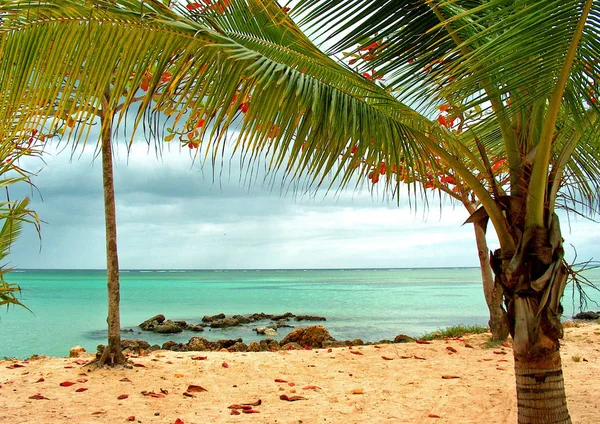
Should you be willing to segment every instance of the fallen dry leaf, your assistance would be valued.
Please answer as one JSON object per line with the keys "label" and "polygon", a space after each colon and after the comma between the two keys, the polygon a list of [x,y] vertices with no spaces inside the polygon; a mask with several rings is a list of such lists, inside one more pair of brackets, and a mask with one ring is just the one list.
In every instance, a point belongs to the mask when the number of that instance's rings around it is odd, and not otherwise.
{"label": "fallen dry leaf", "polygon": [[169,393],[167,389],[164,389],[160,388],[160,392],[165,395],[169,395],[167,394]]}
{"label": "fallen dry leaf", "polygon": [[382,347],[377,345],[376,345],[372,346],[377,349],[380,349]]}
{"label": "fallen dry leaf", "polygon": [[230,413],[230,415],[239,415],[241,414],[238,410],[234,409],[232,409]]}
{"label": "fallen dry leaf", "polygon": [[296,396],[288,396],[285,394],[284,394],[280,396],[280,399],[283,400],[293,402],[291,401],[307,400],[307,398],[300,396],[294,395]]}
{"label": "fallen dry leaf", "polygon": [[135,421],[135,416],[130,416],[128,417],[127,417],[125,421]]}
{"label": "fallen dry leaf", "polygon": [[184,421],[178,418],[177,418],[175,422],[173,423],[176,424],[184,424]]}
{"label": "fallen dry leaf", "polygon": [[293,387],[295,386],[295,383],[294,382],[290,382],[289,381],[288,386]]}
{"label": "fallen dry leaf", "polygon": [[30,395],[29,399],[38,400],[49,400],[48,398],[40,394],[36,394],[31,396]]}
{"label": "fallen dry leaf", "polygon": [[358,389],[354,389],[349,393],[354,394],[364,394],[364,389],[362,388],[356,388]]}
{"label": "fallen dry leaf", "polygon": [[5,367],[9,369],[22,368],[26,366],[19,364],[18,364],[12,364],[12,365]]}
{"label": "fallen dry leaf", "polygon": [[127,394],[123,394],[121,395],[120,395],[116,398],[119,400],[127,399],[130,396]]}
{"label": "fallen dry leaf", "polygon": [[329,353],[333,352],[332,351],[332,348],[328,348],[327,351]]}
{"label": "fallen dry leaf", "polygon": [[37,383],[43,382],[46,380],[42,377],[35,382]]}
{"label": "fallen dry leaf", "polygon": [[387,360],[393,360],[393,358],[385,356],[382,356],[382,359]]}
{"label": "fallen dry leaf", "polygon": [[422,360],[426,360],[426,358],[415,355],[414,356],[413,355],[414,359]]}
{"label": "fallen dry leaf", "polygon": [[87,361],[81,359],[76,361],[75,360],[75,364],[79,365],[83,365],[87,363]]}
{"label": "fallen dry leaf", "polygon": [[229,366],[227,362],[223,362],[222,365],[222,367],[227,368],[229,368]]}
{"label": "fallen dry leaf", "polygon": [[472,349],[475,348],[471,345],[467,343],[463,346],[466,348],[470,348]]}
{"label": "fallen dry leaf", "polygon": [[207,358],[207,356],[196,356],[191,358],[193,360],[206,360]]}
{"label": "fallen dry leaf", "polygon": [[192,397],[193,399],[194,395],[193,394],[186,392],[185,393],[184,391],[183,396],[188,397]]}
{"label": "fallen dry leaf", "polygon": [[187,392],[192,393],[196,393],[208,391],[206,389],[201,386],[195,385],[189,385],[187,389]]}
{"label": "fallen dry leaf", "polygon": [[90,415],[100,415],[105,414],[105,411],[97,411],[95,412],[94,412]]}
{"label": "fallen dry leaf", "polygon": [[451,375],[442,375],[442,379],[457,379],[461,378],[459,376]]}
{"label": "fallen dry leaf", "polygon": [[141,391],[142,395],[147,396],[149,396],[155,398],[164,398],[165,396],[164,394],[152,392],[145,391]]}
{"label": "fallen dry leaf", "polygon": [[133,366],[136,367],[145,367],[145,365],[140,363],[134,363]]}
{"label": "fallen dry leaf", "polygon": [[126,377],[119,380],[121,382],[127,382],[131,383],[131,380],[128,378]]}
{"label": "fallen dry leaf", "polygon": [[76,389],[76,392],[83,392],[88,390],[87,388],[83,387]]}
{"label": "fallen dry leaf", "polygon": [[252,409],[243,409],[242,412],[247,414],[256,413],[260,413],[260,411]]}
{"label": "fallen dry leaf", "polygon": [[184,374],[174,374],[174,378],[183,378],[184,376]]}
{"label": "fallen dry leaf", "polygon": [[317,386],[312,385],[308,385],[304,387],[303,386],[303,390],[312,390],[319,389],[319,387]]}
{"label": "fallen dry leaf", "polygon": [[352,354],[359,355],[363,355],[363,353],[358,351],[351,351]]}
{"label": "fallen dry leaf", "polygon": [[447,346],[446,349],[447,350],[453,353],[457,353],[457,350],[454,348],[450,346]]}
{"label": "fallen dry leaf", "polygon": [[432,342],[419,339],[415,341],[417,342],[415,343],[420,344],[431,344]]}
{"label": "fallen dry leaf", "polygon": [[229,406],[228,409],[252,409],[252,406],[256,406],[254,405],[247,405],[237,404],[233,404]]}
{"label": "fallen dry leaf", "polygon": [[428,417],[431,418],[441,418],[441,417],[435,414],[429,414]]}
{"label": "fallen dry leaf", "polygon": [[262,404],[262,400],[260,399],[257,400],[257,401],[249,403],[244,403],[241,405],[248,406],[258,406]]}
{"label": "fallen dry leaf", "polygon": [[282,379],[275,379],[274,381],[278,383],[287,383],[287,381]]}
{"label": "fallen dry leaf", "polygon": [[69,387],[75,384],[74,382],[66,381],[65,382],[61,382],[59,385],[62,387]]}
{"label": "fallen dry leaf", "polygon": [[88,381],[86,378],[80,378],[76,380],[76,381],[80,383],[84,383]]}

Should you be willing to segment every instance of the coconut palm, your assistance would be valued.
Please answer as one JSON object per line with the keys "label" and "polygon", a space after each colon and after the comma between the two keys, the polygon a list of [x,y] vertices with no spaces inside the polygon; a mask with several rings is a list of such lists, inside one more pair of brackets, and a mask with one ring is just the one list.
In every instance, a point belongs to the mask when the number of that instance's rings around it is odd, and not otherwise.
{"label": "coconut palm", "polygon": [[[136,125],[154,112],[171,116],[170,139],[178,134],[205,156],[216,158],[230,129],[235,129],[235,146],[251,163],[266,157],[269,169],[286,168],[289,180],[308,174],[310,184],[337,187],[354,183],[357,175],[382,182],[396,194],[403,183],[410,183],[416,199],[424,188],[418,181],[444,180],[471,192],[481,206],[469,219],[483,230],[490,221],[501,245],[491,259],[497,284],[503,289],[513,339],[520,423],[569,422],[558,347],[561,335],[560,306],[568,271],[563,258],[562,237],[555,208],[566,202],[584,214],[597,209],[600,176],[596,95],[599,5],[591,0],[408,2],[341,0],[307,1],[299,13],[310,23],[318,18],[325,33],[345,35],[339,51],[357,44],[374,54],[361,76],[319,52],[274,1],[226,1],[189,3],[176,13],[158,3],[123,2],[103,4],[58,1],[34,6],[17,3],[6,6],[13,14],[5,18],[0,74],[5,104],[38,98],[42,104],[49,99],[85,119],[87,110],[77,111],[72,100],[53,95],[73,69],[87,68],[85,84],[70,84],[68,92],[87,100],[107,85],[103,69],[117,70],[113,91],[120,94],[132,75],[151,73],[151,92],[167,70],[172,76],[163,95],[138,107]],[[27,57],[20,56],[15,46],[31,48]],[[373,82],[384,75],[389,80],[384,88]],[[153,42],[161,43],[155,54],[146,54]],[[134,98],[131,89],[124,98]]]}

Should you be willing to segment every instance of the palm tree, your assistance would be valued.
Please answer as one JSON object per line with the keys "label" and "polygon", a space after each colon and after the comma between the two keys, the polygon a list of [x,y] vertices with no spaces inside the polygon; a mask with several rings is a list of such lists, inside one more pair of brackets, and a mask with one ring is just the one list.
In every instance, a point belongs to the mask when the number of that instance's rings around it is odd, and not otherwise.
{"label": "palm tree", "polygon": [[[141,104],[135,124],[162,111],[172,118],[170,138],[179,133],[207,156],[216,159],[230,129],[236,129],[235,146],[251,163],[266,156],[270,170],[284,167],[290,180],[307,174],[313,187],[328,183],[333,187],[352,184],[356,175],[384,175],[385,187],[397,192],[404,180],[412,185],[415,199],[425,188],[417,182],[449,173],[457,184],[472,192],[480,207],[469,219],[483,229],[490,220],[501,244],[491,259],[496,281],[503,289],[513,339],[520,423],[569,422],[558,347],[561,334],[560,303],[567,277],[556,207],[569,200],[559,189],[565,186],[574,205],[584,213],[597,209],[600,175],[598,156],[597,66],[599,5],[589,0],[500,1],[406,2],[343,0],[307,1],[300,13],[309,22],[319,17],[323,30],[346,35],[339,49],[358,44],[378,54],[361,76],[321,53],[275,2],[254,0],[190,3],[176,13],[158,3],[117,2],[110,9],[104,4],[57,1],[40,5],[9,4],[3,28],[0,90],[7,105],[32,98],[56,101],[64,109],[73,104],[50,94],[67,73],[87,66],[86,85],[70,85],[73,95],[92,99],[92,91],[104,88],[101,62],[118,71],[113,91],[120,94],[132,72],[153,74],[153,86],[167,69],[172,77],[163,96]],[[161,43],[155,54],[147,54],[152,36]],[[15,48],[29,45],[32,53],[23,59]],[[382,74],[390,80],[384,88],[372,82]],[[114,39],[127,40],[127,52],[115,45]],[[51,68],[38,56],[57,59]],[[421,180],[405,178],[404,169],[419,176]],[[445,107],[444,120],[435,118],[440,107]],[[454,119],[461,123],[455,128],[446,121]]]}

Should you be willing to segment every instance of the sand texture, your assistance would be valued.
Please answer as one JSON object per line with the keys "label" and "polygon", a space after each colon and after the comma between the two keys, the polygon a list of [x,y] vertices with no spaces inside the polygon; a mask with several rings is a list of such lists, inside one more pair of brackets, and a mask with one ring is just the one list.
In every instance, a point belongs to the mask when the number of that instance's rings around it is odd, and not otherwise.
{"label": "sand texture", "polygon": [[[482,334],[424,344],[413,343],[311,350],[251,353],[158,351],[130,358],[132,368],[90,370],[89,366],[79,365],[76,358],[44,358],[25,361],[0,361],[0,423],[119,423],[123,422],[179,424],[212,423],[516,423],[516,397],[511,345],[491,347],[485,346],[489,335]],[[595,323],[567,329],[561,349],[569,409],[574,423],[600,423],[600,325]],[[257,412],[231,415],[235,403]],[[91,354],[79,359],[92,360]]]}

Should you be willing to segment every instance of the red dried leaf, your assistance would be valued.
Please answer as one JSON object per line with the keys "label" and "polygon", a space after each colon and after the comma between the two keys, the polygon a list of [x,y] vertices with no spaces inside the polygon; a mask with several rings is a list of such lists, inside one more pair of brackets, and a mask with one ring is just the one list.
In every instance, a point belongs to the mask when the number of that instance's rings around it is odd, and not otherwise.
{"label": "red dried leaf", "polygon": [[127,417],[125,421],[135,421],[135,416],[130,416],[128,417]]}
{"label": "red dried leaf", "polygon": [[66,381],[65,382],[61,382],[60,385],[60,386],[64,387],[68,387],[73,385],[75,384],[74,382]]}
{"label": "red dried leaf", "polygon": [[42,377],[35,382],[37,383],[43,382],[46,380]]}
{"label": "red dried leaf", "polygon": [[415,343],[420,344],[431,344],[431,342],[429,341],[427,341],[419,339],[415,341],[417,342]]}
{"label": "red dried leaf", "polygon": [[207,391],[206,389],[200,386],[196,385],[189,385],[187,389],[187,392],[192,393],[204,392]]}
{"label": "red dried leaf", "polygon": [[188,397],[193,397],[195,396],[190,393],[186,392],[185,393],[184,391],[183,396]]}
{"label": "red dried leaf", "polygon": [[12,365],[5,367],[9,369],[22,368],[26,366],[19,364],[18,364],[12,364]]}
{"label": "red dried leaf", "polygon": [[193,360],[206,360],[207,358],[207,356],[196,356],[191,358]]}
{"label": "red dried leaf", "polygon": [[295,386],[295,383],[294,382],[290,382],[289,381],[288,386],[293,387]]}
{"label": "red dried leaf", "polygon": [[441,418],[441,417],[435,414],[429,414],[428,417],[431,418]]}
{"label": "red dried leaf", "polygon": [[121,395],[120,395],[116,398],[119,400],[127,399],[130,396],[127,394],[123,394]]}
{"label": "red dried leaf", "polygon": [[312,390],[319,389],[319,387],[317,386],[312,385],[308,385],[308,386],[303,387],[303,390]]}
{"label": "red dried leaf", "polygon": [[377,349],[381,349],[383,347],[376,345],[372,346]]}
{"label": "red dried leaf", "polygon": [[252,407],[248,405],[234,404],[233,404],[228,407],[230,409],[252,409]]}
{"label": "red dried leaf", "polygon": [[307,400],[307,398],[300,396],[289,396],[285,394],[284,394],[280,396],[281,401],[282,400],[289,401],[289,402],[303,400]]}
{"label": "red dried leaf", "polygon": [[174,424],[185,424],[184,421],[178,418],[177,418]]}
{"label": "red dried leaf", "polygon": [[164,398],[165,396],[164,394],[160,394],[153,392],[142,391],[141,393],[145,396],[149,396],[155,398]]}
{"label": "red dried leaf", "polygon": [[248,406],[258,406],[262,404],[262,400],[260,399],[257,400],[257,401],[249,403],[244,403],[241,405]]}
{"label": "red dried leaf", "polygon": [[403,355],[399,357],[401,358],[399,359],[410,359],[413,357],[409,356],[405,356]]}
{"label": "red dried leaf", "polygon": [[224,362],[222,363],[222,367],[226,368],[230,368],[229,367],[228,363]]}
{"label": "red dried leaf", "polygon": [[252,409],[243,409],[242,412],[246,414],[256,413],[260,413],[260,411]]}
{"label": "red dried leaf", "polygon": [[88,380],[85,378],[80,378],[76,380],[77,382],[82,383],[86,383]]}
{"label": "red dried leaf", "polygon": [[140,363],[134,363],[134,365],[133,363],[134,367],[145,367],[145,365]]}
{"label": "red dried leaf", "polygon": [[475,348],[471,345],[467,343],[463,346],[466,348],[470,348],[472,349]]}
{"label": "red dried leaf", "polygon": [[393,358],[385,356],[382,356],[382,359],[387,360],[393,360]]}
{"label": "red dried leaf", "polygon": [[461,378],[459,376],[449,375],[442,375],[442,379],[457,379]]}
{"label": "red dried leaf", "polygon": [[241,414],[238,410],[234,409],[232,409],[230,413],[230,415],[239,415]]}
{"label": "red dried leaf", "polygon": [[447,350],[453,353],[457,353],[457,350],[454,348],[450,346],[447,346],[446,349]]}
{"label": "red dried leaf", "polygon": [[91,414],[92,415],[101,415],[106,413],[103,411],[96,411]]}
{"label": "red dried leaf", "polygon": [[505,342],[501,345],[507,348],[511,348],[512,347],[510,343],[509,342]]}
{"label": "red dried leaf", "polygon": [[40,394],[36,394],[31,396],[30,395],[29,399],[38,400],[49,400],[48,398]]}
{"label": "red dried leaf", "polygon": [[363,355],[363,353],[359,351],[351,351],[352,354],[359,355]]}
{"label": "red dried leaf", "polygon": [[165,395],[168,395],[169,391],[168,393],[168,390],[160,388],[160,392]]}
{"label": "red dried leaf", "polygon": [[505,355],[508,353],[504,351],[495,351],[492,353],[500,355]]}
{"label": "red dried leaf", "polygon": [[87,361],[81,359],[76,361],[75,360],[75,364],[79,365],[83,365],[87,363]]}
{"label": "red dried leaf", "polygon": [[83,387],[76,389],[76,392],[83,392],[88,390],[87,388]]}
{"label": "red dried leaf", "polygon": [[327,352],[330,353],[332,352],[332,348],[328,348]]}
{"label": "red dried leaf", "polygon": [[421,356],[414,355],[413,357],[415,358],[413,359],[424,360],[426,359],[423,357],[419,357]]}
{"label": "red dried leaf", "polygon": [[126,377],[119,380],[121,382],[127,382],[131,383],[131,380]]}
{"label": "red dried leaf", "polygon": [[287,381],[282,379],[275,379],[274,381],[278,383],[287,383]]}
{"label": "red dried leaf", "polygon": [[75,368],[71,365],[67,365],[63,367],[66,369],[70,369]]}

